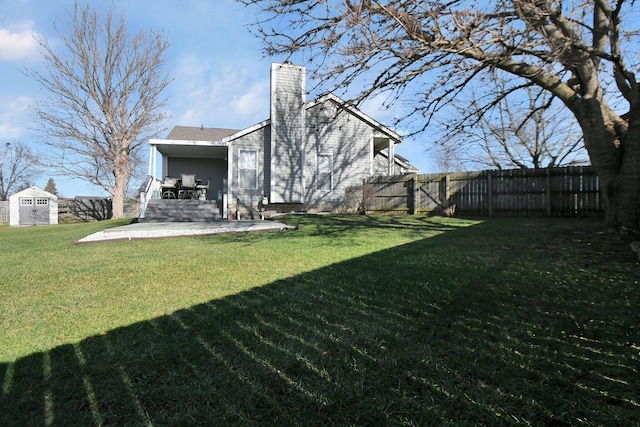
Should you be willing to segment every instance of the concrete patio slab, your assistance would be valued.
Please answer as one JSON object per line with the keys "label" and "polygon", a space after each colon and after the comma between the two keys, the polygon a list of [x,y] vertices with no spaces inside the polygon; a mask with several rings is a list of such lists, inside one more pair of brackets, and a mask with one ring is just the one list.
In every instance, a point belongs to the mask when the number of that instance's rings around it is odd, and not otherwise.
{"label": "concrete patio slab", "polygon": [[131,224],[124,226],[110,228],[90,235],[77,241],[77,243],[83,243],[112,240],[123,240],[146,239],[203,235],[244,232],[289,230],[295,228],[279,222],[266,220],[264,221],[222,221],[200,222],[144,222]]}

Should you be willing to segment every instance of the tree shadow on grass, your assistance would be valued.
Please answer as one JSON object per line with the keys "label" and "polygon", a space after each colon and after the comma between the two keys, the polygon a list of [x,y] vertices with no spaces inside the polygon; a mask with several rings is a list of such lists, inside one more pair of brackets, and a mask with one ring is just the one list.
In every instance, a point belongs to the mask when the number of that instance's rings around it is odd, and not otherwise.
{"label": "tree shadow on grass", "polygon": [[[295,215],[288,218],[287,223],[291,225],[298,225],[304,228],[309,223],[316,229],[316,234],[324,236],[338,235],[362,228],[393,229],[416,232],[417,233],[436,230],[439,231],[453,231],[455,227],[445,225],[435,217],[431,217],[426,222],[424,216],[378,215],[356,216],[358,215],[332,215],[328,216],[320,215]],[[309,216],[314,220],[308,221]],[[326,221],[323,221],[324,217],[326,217]]]}
{"label": "tree shadow on grass", "polygon": [[601,275],[602,271],[588,272],[579,256],[563,260],[563,265],[548,265],[548,250],[565,251],[562,237],[542,228],[536,241],[521,242],[514,232],[501,237],[501,249],[486,253],[482,235],[495,233],[489,225],[481,224],[358,258],[184,310],[0,365],[0,425],[440,425],[445,424],[634,425],[640,417],[640,399],[636,382],[640,365],[638,332],[639,308],[638,275]]}

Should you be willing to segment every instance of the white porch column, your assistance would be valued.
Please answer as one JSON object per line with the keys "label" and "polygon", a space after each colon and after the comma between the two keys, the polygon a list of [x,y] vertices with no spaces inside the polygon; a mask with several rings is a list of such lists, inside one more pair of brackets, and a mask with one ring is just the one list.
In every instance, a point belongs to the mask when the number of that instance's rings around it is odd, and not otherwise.
{"label": "white porch column", "polygon": [[158,152],[157,147],[155,144],[150,143],[149,158],[149,160],[148,175],[154,178],[155,179],[157,179],[157,156]]}
{"label": "white porch column", "polygon": [[157,146],[154,145],[152,155],[153,153],[153,172],[151,175],[155,178],[153,179],[157,179]]}
{"label": "white porch column", "polygon": [[153,169],[154,149],[154,145],[150,144],[149,147],[149,158],[148,171],[148,175],[153,176],[154,176],[152,173]]}

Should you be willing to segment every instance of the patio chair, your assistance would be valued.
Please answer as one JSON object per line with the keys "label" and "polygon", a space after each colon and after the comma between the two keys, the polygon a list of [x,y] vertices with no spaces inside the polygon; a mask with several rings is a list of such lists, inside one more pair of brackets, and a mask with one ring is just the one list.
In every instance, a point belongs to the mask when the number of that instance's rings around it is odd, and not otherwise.
{"label": "patio chair", "polygon": [[198,199],[202,200],[206,200],[207,196],[207,193],[209,189],[210,183],[210,177],[206,184],[196,184],[196,195]]}
{"label": "patio chair", "polygon": [[179,193],[179,198],[183,199],[186,198],[195,198],[196,184],[196,179],[194,174],[181,174],[182,178]]}
{"label": "patio chair", "polygon": [[162,194],[162,199],[175,199],[177,195],[177,178],[165,177],[161,184]]}

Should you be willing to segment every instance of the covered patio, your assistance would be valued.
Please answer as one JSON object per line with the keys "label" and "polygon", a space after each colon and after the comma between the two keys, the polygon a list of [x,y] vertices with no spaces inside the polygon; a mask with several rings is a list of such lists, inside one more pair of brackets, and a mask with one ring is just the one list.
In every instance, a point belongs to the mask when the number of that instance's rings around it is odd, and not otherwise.
{"label": "covered patio", "polygon": [[171,199],[213,202],[217,204],[222,218],[227,218],[229,140],[225,138],[237,131],[229,129],[220,129],[177,127],[164,139],[153,139],[148,142],[150,147],[148,177],[145,188],[141,195],[141,218],[145,218],[146,209],[150,201],[166,200]]}

